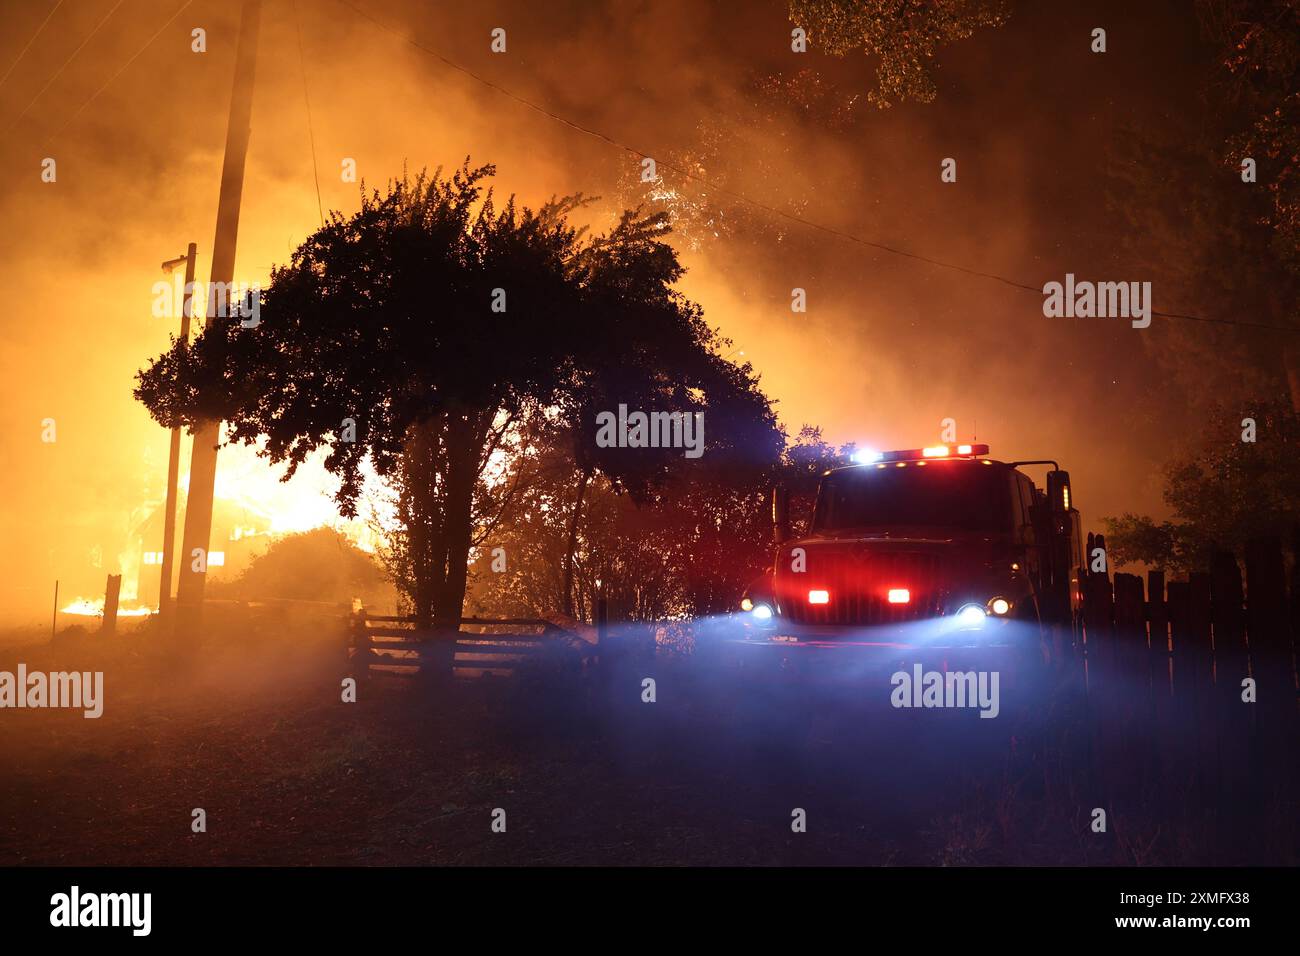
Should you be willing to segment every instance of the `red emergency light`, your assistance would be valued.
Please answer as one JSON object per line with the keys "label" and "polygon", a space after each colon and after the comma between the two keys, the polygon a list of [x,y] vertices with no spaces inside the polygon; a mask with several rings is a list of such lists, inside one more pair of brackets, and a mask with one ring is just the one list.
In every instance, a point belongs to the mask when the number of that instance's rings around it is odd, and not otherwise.
{"label": "red emergency light", "polygon": [[930,459],[957,458],[975,458],[989,453],[989,446],[985,444],[972,444],[965,443],[954,445],[938,445],[922,448],[881,452],[874,460],[878,462],[918,461]]}

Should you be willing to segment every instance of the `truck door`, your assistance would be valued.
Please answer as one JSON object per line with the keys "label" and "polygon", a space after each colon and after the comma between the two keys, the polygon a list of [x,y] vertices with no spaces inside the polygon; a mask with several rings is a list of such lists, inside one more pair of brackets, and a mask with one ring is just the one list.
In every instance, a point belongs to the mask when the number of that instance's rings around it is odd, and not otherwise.
{"label": "truck door", "polygon": [[1017,513],[1020,526],[1016,536],[1019,553],[1018,561],[1029,580],[1037,598],[1040,592],[1042,567],[1042,557],[1033,522],[1034,506],[1034,485],[1028,477],[1017,471],[1012,471],[1013,499],[1017,504]]}

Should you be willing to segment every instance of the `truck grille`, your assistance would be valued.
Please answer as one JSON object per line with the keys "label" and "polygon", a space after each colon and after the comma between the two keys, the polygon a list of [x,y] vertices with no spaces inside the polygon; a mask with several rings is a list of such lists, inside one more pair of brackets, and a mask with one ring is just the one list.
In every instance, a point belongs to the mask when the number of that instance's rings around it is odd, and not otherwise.
{"label": "truck grille", "polygon": [[[864,556],[834,555],[819,556],[815,568],[811,559],[808,573],[782,575],[780,594],[783,613],[797,624],[867,626],[906,622],[938,616],[942,610],[945,575],[941,556],[929,553],[907,552],[875,552]],[[910,603],[890,604],[887,599],[888,589],[901,587],[910,590]],[[830,603],[817,605],[807,603],[809,589],[824,589],[830,592]]]}

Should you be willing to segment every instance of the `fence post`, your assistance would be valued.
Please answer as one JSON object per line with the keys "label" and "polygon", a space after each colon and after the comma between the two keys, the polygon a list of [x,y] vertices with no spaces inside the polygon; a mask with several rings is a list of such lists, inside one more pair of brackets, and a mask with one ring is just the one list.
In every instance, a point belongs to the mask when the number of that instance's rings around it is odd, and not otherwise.
{"label": "fence post", "polygon": [[1117,656],[1121,673],[1127,677],[1142,673],[1147,659],[1147,638],[1143,582],[1139,576],[1117,572],[1114,576],[1114,613]]}
{"label": "fence post", "polygon": [[1147,573],[1147,618],[1149,625],[1149,636],[1148,653],[1154,688],[1162,688],[1165,695],[1169,694],[1169,612],[1165,597],[1166,587],[1164,570],[1152,570]]}
{"label": "fence post", "polygon": [[1172,690],[1175,697],[1182,696],[1182,688],[1189,680],[1188,669],[1195,663],[1189,657],[1192,642],[1190,632],[1191,602],[1190,583],[1185,581],[1169,581],[1166,587],[1167,591],[1166,610],[1169,627],[1169,643],[1173,666]]}
{"label": "fence post", "polygon": [[1165,745],[1181,759],[1199,752],[1200,742],[1195,646],[1192,631],[1191,584],[1186,581],[1169,581],[1166,586],[1167,591],[1166,612],[1168,618],[1170,655],[1167,670],[1170,698],[1170,727],[1178,729],[1164,734]]}
{"label": "fence post", "polygon": [[[1150,704],[1149,689],[1148,648],[1143,580],[1138,575],[1117,572],[1114,576],[1114,670],[1110,677],[1106,721],[1108,728],[1107,753],[1112,760],[1118,758],[1125,767],[1143,767],[1141,754],[1150,744],[1154,731],[1147,709]],[[1133,795],[1142,782],[1135,772],[1116,776],[1112,788],[1112,799],[1116,794]],[[1134,729],[1147,724],[1145,733],[1133,733]]]}
{"label": "fence post", "polygon": [[1246,548],[1247,588],[1247,631],[1252,674],[1257,684],[1256,716],[1262,763],[1256,770],[1263,779],[1274,780],[1280,773],[1290,777],[1288,754],[1295,713],[1296,697],[1292,668],[1285,572],[1280,540],[1276,538],[1263,538],[1249,541]]}
{"label": "fence post", "polygon": [[1246,676],[1246,663],[1244,597],[1240,569],[1234,556],[1231,552],[1217,551],[1212,555],[1211,576],[1211,593],[1214,642],[1213,646],[1216,683],[1222,688],[1226,687],[1233,700],[1239,701],[1241,679]]}
{"label": "fence post", "polygon": [[1208,572],[1194,572],[1189,575],[1189,614],[1187,652],[1185,656],[1190,665],[1186,689],[1196,716],[1197,741],[1202,767],[1217,768],[1217,712],[1214,679],[1214,661],[1212,645],[1211,576]]}
{"label": "fence post", "polygon": [[1213,650],[1211,630],[1212,626],[1211,602],[1211,575],[1207,572],[1194,572],[1189,575],[1189,642],[1188,654],[1194,665],[1197,698],[1201,700],[1208,699],[1213,683]]}
{"label": "fence post", "polygon": [[1240,854],[1246,809],[1244,800],[1249,771],[1247,756],[1250,742],[1250,705],[1242,701],[1242,679],[1248,676],[1244,639],[1245,631],[1244,599],[1240,569],[1232,552],[1214,551],[1211,563],[1211,590],[1214,645],[1215,702],[1219,775],[1217,789],[1220,826],[1221,851],[1228,859]]}
{"label": "fence post", "polygon": [[115,632],[121,583],[121,575],[107,575],[107,581],[103,617],[101,625],[101,633],[105,635],[111,635]]}
{"label": "fence post", "polygon": [[1092,571],[1092,551],[1096,548],[1104,548],[1104,535],[1088,534],[1089,551],[1086,557],[1086,566],[1090,569],[1083,583],[1084,600],[1085,666],[1089,684],[1113,672],[1113,662],[1114,644],[1111,632],[1114,612],[1112,591],[1108,571]]}
{"label": "fence post", "polygon": [[1292,527],[1292,547],[1291,551],[1293,558],[1290,586],[1291,614],[1291,645],[1293,654],[1300,654],[1300,521]]}
{"label": "fence post", "polygon": [[370,665],[374,657],[371,638],[367,624],[367,613],[364,607],[354,613],[351,632],[352,640],[352,655],[351,659],[353,676],[362,680],[368,679],[370,672]]}

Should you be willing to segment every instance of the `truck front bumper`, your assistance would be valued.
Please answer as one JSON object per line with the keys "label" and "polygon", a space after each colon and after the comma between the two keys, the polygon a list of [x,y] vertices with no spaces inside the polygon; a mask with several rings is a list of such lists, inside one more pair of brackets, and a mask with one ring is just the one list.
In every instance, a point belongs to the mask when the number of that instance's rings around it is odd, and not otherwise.
{"label": "truck front bumper", "polygon": [[726,639],[733,643],[791,648],[824,649],[892,649],[918,651],[927,649],[1017,647],[1029,639],[1038,640],[1037,628],[1012,619],[989,616],[977,627],[963,626],[951,616],[905,623],[868,626],[799,624],[778,617],[762,624],[742,619]]}

